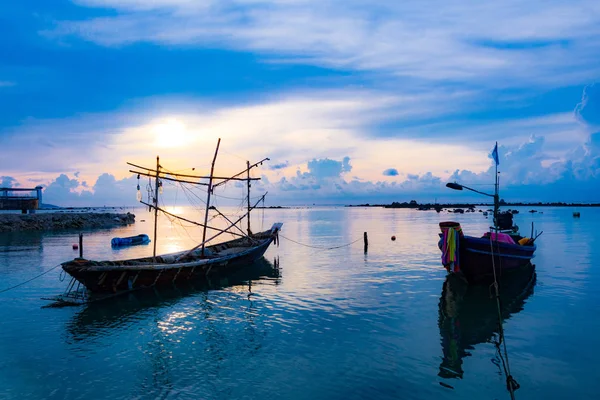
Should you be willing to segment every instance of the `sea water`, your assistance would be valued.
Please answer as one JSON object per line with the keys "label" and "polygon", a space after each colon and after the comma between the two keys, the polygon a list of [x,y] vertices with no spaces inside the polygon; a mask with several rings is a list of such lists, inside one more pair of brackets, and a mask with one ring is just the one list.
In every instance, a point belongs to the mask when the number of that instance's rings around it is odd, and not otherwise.
{"label": "sea water", "polygon": [[[505,338],[508,360],[497,353],[497,312],[485,305],[489,298],[487,287],[477,296],[447,296],[465,291],[448,283],[437,246],[440,221],[460,221],[465,234],[481,235],[492,222],[479,212],[460,214],[402,209],[330,207],[320,208],[268,209],[253,213],[252,230],[268,229],[273,222],[284,222],[279,245],[272,245],[260,262],[237,275],[160,290],[142,291],[84,306],[45,309],[46,298],[62,293],[70,280],[55,265],[78,256],[78,231],[0,233],[0,291],[46,272],[35,280],[0,295],[0,399],[389,399],[509,399],[503,358],[520,387],[514,396],[525,399],[598,398],[599,316],[600,250],[598,235],[600,208],[581,208],[581,218],[572,218],[573,208],[540,208],[543,214],[521,209],[515,220],[522,233],[543,232],[537,241],[535,281],[503,304]],[[154,244],[111,249],[110,239],[144,233],[153,238],[153,214],[137,208],[135,224],[122,228],[84,231],[84,257],[111,260],[151,255]],[[188,249],[202,239],[201,228],[162,216],[158,224],[157,253]],[[190,208],[175,210],[190,219],[201,220]],[[363,253],[363,232],[368,232],[368,253]]]}

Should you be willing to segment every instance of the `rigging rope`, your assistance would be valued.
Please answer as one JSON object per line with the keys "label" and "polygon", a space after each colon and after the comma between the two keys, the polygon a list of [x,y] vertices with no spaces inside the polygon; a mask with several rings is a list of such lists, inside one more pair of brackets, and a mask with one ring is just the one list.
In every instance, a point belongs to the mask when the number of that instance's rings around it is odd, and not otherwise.
{"label": "rigging rope", "polygon": [[[494,250],[491,231],[490,229],[490,242],[492,262],[494,281],[493,286],[495,290],[496,303],[497,307],[499,322],[499,341],[496,345],[496,347],[501,359],[506,377],[506,383],[512,400],[515,400],[514,391],[520,387],[516,381],[512,376],[510,370],[506,341],[504,334],[499,291],[497,279],[495,262],[494,257]],[[504,355],[506,358],[506,363],[500,350],[500,343],[502,343],[504,348]],[[496,229],[496,239],[498,250],[497,254],[500,254],[499,248],[498,233]]]}
{"label": "rigging rope", "polygon": [[3,293],[16,288],[32,281],[44,275],[61,266],[61,264],[58,264],[50,269],[30,279],[18,284],[8,288],[1,290],[0,289],[0,293]]}
{"label": "rigging rope", "polygon": [[351,246],[353,244],[358,242],[363,239],[362,237],[350,243],[338,246],[330,247],[326,247],[309,245],[298,242],[292,239],[286,237],[279,233],[278,235],[283,238],[299,245],[311,248],[326,250],[330,250],[335,249]]}

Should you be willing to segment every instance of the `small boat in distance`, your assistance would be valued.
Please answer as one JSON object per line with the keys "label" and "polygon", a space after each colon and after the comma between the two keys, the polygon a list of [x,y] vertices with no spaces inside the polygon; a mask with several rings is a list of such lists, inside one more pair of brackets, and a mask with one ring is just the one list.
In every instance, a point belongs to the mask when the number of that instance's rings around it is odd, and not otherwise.
{"label": "small boat in distance", "polygon": [[442,253],[442,263],[449,273],[458,275],[470,283],[489,282],[513,271],[521,269],[529,265],[536,249],[535,241],[539,235],[533,238],[533,225],[531,237],[523,237],[518,232],[518,227],[513,225],[513,212],[500,212],[499,207],[498,160],[496,143],[493,153],[496,164],[495,191],[493,195],[479,191],[457,183],[449,183],[445,186],[452,189],[459,190],[465,189],[494,198],[493,218],[494,226],[480,237],[464,235],[459,222],[449,221],[439,223],[441,231],[438,246]]}
{"label": "small boat in distance", "polygon": [[127,237],[122,238],[116,237],[111,240],[111,246],[114,247],[128,246],[132,245],[147,244],[151,241],[147,234],[140,234],[139,235]]}
{"label": "small boat in distance", "polygon": [[[250,178],[250,170],[270,159],[266,158],[252,165],[248,161],[245,169],[239,173],[230,177],[214,177],[214,168],[220,142],[219,138],[209,176],[184,175],[168,172],[160,165],[158,156],[156,170],[128,163],[137,169],[129,171],[138,175],[154,179],[154,188],[148,194],[148,202],[143,202],[138,183],[138,201],[154,211],[154,246],[152,256],[131,259],[98,261],[79,258],[62,263],[62,267],[72,278],[65,294],[54,299],[68,303],[81,303],[137,289],[172,285],[185,281],[215,273],[223,274],[251,264],[263,255],[271,243],[278,243],[278,233],[281,229],[283,223],[274,223],[270,229],[259,233],[253,233],[250,228],[250,213],[265,198],[266,193],[258,199],[254,205],[250,205],[250,182],[259,178]],[[207,197],[204,209],[204,223],[193,221],[168,212],[160,207],[158,199],[163,180],[202,186],[207,186]],[[156,255],[157,217],[159,211],[172,218],[176,218],[203,227],[202,242],[192,249],[161,255]],[[211,204],[211,196],[217,187],[231,181],[245,181],[247,185],[247,209],[245,214],[233,221]],[[209,210],[226,220],[230,225],[224,229],[208,226]],[[208,243],[225,233],[233,235],[235,239],[215,244]],[[247,217],[247,230],[242,229],[239,225]],[[209,229],[217,232],[207,239],[207,233]]]}

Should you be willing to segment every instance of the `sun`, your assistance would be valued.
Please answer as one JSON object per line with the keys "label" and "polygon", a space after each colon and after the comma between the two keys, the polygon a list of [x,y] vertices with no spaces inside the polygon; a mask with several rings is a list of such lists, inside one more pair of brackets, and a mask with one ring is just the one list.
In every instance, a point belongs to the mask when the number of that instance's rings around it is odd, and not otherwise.
{"label": "sun", "polygon": [[181,147],[187,144],[188,138],[185,124],[175,119],[169,119],[159,123],[151,129],[155,136],[155,146],[162,148],[168,148]]}

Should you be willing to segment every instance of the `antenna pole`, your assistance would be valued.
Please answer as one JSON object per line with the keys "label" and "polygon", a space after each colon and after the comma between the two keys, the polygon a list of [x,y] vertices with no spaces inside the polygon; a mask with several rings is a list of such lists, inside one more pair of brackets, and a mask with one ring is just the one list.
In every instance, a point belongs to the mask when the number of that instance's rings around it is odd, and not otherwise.
{"label": "antenna pole", "polygon": [[247,232],[249,236],[251,235],[250,222],[250,213],[251,209],[250,198],[250,189],[251,185],[250,176],[250,163],[251,162],[247,161],[247,211],[247,216],[248,220],[247,221]]}
{"label": "antenna pole", "polygon": [[156,175],[155,180],[155,185],[154,202],[154,233],[153,254],[153,258],[156,259],[156,250],[157,226],[158,204],[159,175],[160,167],[159,161],[159,157],[157,155]]}
{"label": "antenna pole", "polygon": [[221,139],[219,137],[217,144],[213,160],[211,166],[207,195],[206,209],[204,223],[203,234],[202,245],[201,256],[205,256],[206,227],[208,222],[208,217],[210,205],[210,200],[213,189],[212,183],[213,181],[214,168],[218,152]]}

